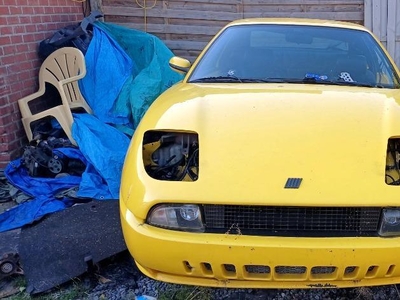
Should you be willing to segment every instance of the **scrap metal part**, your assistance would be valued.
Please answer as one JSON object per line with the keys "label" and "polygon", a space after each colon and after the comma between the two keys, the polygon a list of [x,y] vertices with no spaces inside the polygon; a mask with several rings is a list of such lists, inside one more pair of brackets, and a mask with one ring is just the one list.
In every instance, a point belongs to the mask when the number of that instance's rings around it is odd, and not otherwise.
{"label": "scrap metal part", "polygon": [[16,253],[5,253],[0,259],[0,280],[8,276],[15,274],[23,274],[23,271],[19,264],[19,255]]}

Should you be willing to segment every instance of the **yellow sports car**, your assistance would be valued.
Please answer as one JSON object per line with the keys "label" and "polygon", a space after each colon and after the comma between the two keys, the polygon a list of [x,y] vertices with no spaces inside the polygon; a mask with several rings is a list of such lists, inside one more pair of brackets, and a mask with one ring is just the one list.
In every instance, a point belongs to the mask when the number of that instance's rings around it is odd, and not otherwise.
{"label": "yellow sports car", "polygon": [[379,41],[363,26],[342,22],[300,19],[246,19],[232,22],[221,30],[192,65],[185,59],[173,56],[169,65],[178,72],[186,73],[185,78],[162,94],[147,111],[135,133],[125,160],[120,193],[120,207],[123,232],[128,248],[140,270],[151,278],[174,283],[222,287],[273,288],[350,287],[400,283],[400,72]]}

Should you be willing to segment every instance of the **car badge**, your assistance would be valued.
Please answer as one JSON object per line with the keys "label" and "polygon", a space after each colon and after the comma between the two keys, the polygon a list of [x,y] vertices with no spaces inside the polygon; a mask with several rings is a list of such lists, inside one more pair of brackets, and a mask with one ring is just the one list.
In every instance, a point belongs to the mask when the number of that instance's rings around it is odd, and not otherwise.
{"label": "car badge", "polygon": [[299,188],[302,181],[302,178],[288,178],[287,180],[284,188],[287,189],[297,189]]}

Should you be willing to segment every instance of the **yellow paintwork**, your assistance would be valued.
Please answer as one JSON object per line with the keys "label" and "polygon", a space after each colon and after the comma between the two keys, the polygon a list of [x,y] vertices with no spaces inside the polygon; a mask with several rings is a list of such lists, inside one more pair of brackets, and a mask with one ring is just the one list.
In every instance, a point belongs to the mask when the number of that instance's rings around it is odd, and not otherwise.
{"label": "yellow paintwork", "polygon": [[[125,160],[120,191],[122,228],[128,248],[142,271],[152,278],[176,283],[231,287],[290,287],[297,288],[375,285],[400,283],[400,238],[311,238],[246,236],[233,234],[186,233],[157,228],[144,224],[149,209],[158,203],[241,204],[252,205],[309,206],[400,206],[400,187],[387,185],[385,181],[387,138],[400,136],[400,90],[394,89],[370,88],[314,84],[237,84],[233,83],[215,84],[190,84],[183,80],[164,93],[152,104],[136,131]],[[173,182],[151,179],[143,167],[142,140],[144,131],[153,130],[189,130],[199,133],[199,179],[194,182]],[[277,266],[307,266],[307,274],[299,277],[281,277],[275,274],[258,278],[245,273],[243,265],[268,265],[272,269]],[[343,26],[366,30],[362,27],[339,22],[307,20],[263,20],[259,19],[240,22],[282,22],[301,23],[325,26]],[[316,266],[334,266],[338,269],[333,275],[316,277],[309,271]],[[303,177],[300,189],[283,189],[288,177]],[[232,276],[222,269],[223,264],[235,265],[237,274]],[[344,278],[345,267],[357,266],[357,270]],[[209,273],[200,263],[212,264],[213,274]],[[372,272],[366,272],[370,266],[377,266]],[[194,268],[188,269],[185,262]]]}

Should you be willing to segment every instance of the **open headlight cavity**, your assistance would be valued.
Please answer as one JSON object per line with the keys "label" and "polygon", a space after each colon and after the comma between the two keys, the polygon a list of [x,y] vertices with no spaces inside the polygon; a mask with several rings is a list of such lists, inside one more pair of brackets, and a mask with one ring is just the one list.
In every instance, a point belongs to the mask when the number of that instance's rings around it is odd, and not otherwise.
{"label": "open headlight cavity", "polygon": [[388,237],[393,236],[400,236],[400,208],[388,208],[382,210],[382,216],[380,226],[378,232],[380,236]]}
{"label": "open headlight cavity", "polygon": [[147,223],[151,225],[168,229],[175,230],[194,232],[204,232],[204,226],[200,209],[199,205],[187,204],[162,204],[154,207],[150,212],[147,218]]}

